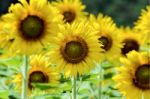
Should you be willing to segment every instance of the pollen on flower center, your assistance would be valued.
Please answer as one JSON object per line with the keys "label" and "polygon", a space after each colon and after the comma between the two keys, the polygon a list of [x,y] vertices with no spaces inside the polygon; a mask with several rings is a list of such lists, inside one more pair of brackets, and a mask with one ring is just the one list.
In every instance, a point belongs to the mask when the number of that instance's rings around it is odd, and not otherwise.
{"label": "pollen on flower center", "polygon": [[124,45],[122,49],[121,50],[123,55],[125,55],[129,52],[133,50],[134,50],[138,51],[139,49],[139,45],[137,41],[131,39],[127,39],[123,41]]}
{"label": "pollen on flower center", "polygon": [[145,89],[150,89],[150,64],[145,64],[137,68],[136,72],[135,73],[135,79],[133,80],[135,85],[140,88]]}
{"label": "pollen on flower center", "polygon": [[62,18],[66,21],[64,22],[72,23],[70,22],[74,21],[76,15],[75,14],[73,11],[65,11],[63,14],[64,18]]}
{"label": "pollen on flower center", "polygon": [[66,45],[65,52],[70,58],[76,58],[80,57],[83,53],[83,49],[81,43],[80,42],[70,41],[72,42],[68,42]]}
{"label": "pollen on flower center", "polygon": [[29,88],[33,89],[31,88],[33,88],[32,83],[47,83],[48,81],[48,76],[43,73],[44,72],[39,71],[36,71],[32,72],[29,76],[29,80],[28,84]]}
{"label": "pollen on flower center", "polygon": [[44,21],[40,18],[36,16],[29,16],[31,15],[27,16],[24,20],[21,21],[20,27],[21,35],[24,39],[31,40],[39,39],[43,34],[44,30]]}
{"label": "pollen on flower center", "polygon": [[75,63],[73,64],[78,63],[84,60],[88,53],[88,48],[86,42],[84,40],[80,40],[78,41],[71,41],[67,42],[65,46],[62,48],[61,47],[61,52],[63,57],[66,61],[70,63]]}
{"label": "pollen on flower center", "polygon": [[99,38],[100,43],[101,42],[103,46],[100,48],[102,48],[106,51],[107,51],[111,48],[112,44],[112,39],[108,37],[103,36]]}

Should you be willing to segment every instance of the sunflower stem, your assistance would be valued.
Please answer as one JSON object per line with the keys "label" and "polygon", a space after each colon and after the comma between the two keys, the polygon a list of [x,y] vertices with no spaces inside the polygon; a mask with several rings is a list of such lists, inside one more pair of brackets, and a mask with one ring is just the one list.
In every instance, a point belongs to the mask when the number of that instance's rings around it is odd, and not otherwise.
{"label": "sunflower stem", "polygon": [[27,76],[28,64],[28,57],[29,56],[25,55],[23,57],[24,62],[23,65],[22,69],[23,67],[22,72],[23,77],[22,82],[22,92],[21,99],[27,99],[27,93],[28,81],[26,80],[28,80]]}
{"label": "sunflower stem", "polygon": [[102,99],[102,85],[103,73],[101,65],[99,67],[99,84],[98,95],[98,99]]}
{"label": "sunflower stem", "polygon": [[77,96],[76,83],[76,77],[73,77],[72,82],[73,89],[72,90],[72,99],[77,99],[77,97],[75,96]]}

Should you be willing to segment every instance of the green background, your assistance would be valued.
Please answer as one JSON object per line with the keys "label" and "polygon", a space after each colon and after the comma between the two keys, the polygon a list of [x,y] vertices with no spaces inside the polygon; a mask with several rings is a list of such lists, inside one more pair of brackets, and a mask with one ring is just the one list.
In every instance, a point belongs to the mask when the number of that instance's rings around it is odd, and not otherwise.
{"label": "green background", "polygon": [[99,13],[105,13],[103,14],[108,15],[112,17],[115,22],[116,22],[119,27],[121,25],[126,26],[133,26],[133,22],[135,22],[138,18],[139,14],[140,16],[141,9],[145,9],[146,7],[149,3],[149,1],[147,0],[82,0],[84,4],[86,4],[87,5],[86,10],[87,11],[95,14],[96,16]]}

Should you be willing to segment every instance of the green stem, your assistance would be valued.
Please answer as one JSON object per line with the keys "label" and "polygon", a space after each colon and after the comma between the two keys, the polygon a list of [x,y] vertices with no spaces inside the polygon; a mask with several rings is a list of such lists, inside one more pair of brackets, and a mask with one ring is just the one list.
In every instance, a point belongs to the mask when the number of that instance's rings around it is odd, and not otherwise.
{"label": "green stem", "polygon": [[27,75],[28,67],[28,56],[24,55],[23,59],[24,61],[23,65],[22,69],[23,67],[22,72],[23,77],[22,82],[22,92],[21,99],[27,99],[27,95],[28,85],[28,79]]}
{"label": "green stem", "polygon": [[77,94],[76,91],[77,93],[76,86],[76,77],[73,77],[72,82],[73,89],[72,90],[72,99],[78,99],[76,98]]}
{"label": "green stem", "polygon": [[98,99],[102,99],[102,85],[103,73],[101,65],[99,67],[99,84],[98,95]]}

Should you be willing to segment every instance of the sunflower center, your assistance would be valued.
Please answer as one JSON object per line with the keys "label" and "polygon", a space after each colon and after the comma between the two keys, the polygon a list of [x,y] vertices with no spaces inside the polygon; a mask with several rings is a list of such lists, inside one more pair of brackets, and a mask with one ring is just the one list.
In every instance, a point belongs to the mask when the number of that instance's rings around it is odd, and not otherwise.
{"label": "sunflower center", "polygon": [[100,47],[102,48],[106,51],[107,51],[111,48],[112,44],[112,42],[111,38],[103,36],[99,38],[99,40],[102,44],[104,46]]}
{"label": "sunflower center", "polygon": [[75,13],[71,11],[65,11],[63,14],[64,18],[62,18],[66,21],[64,22],[72,23],[70,22],[74,21],[75,17]]}
{"label": "sunflower center", "polygon": [[33,88],[32,83],[47,83],[48,81],[48,76],[43,73],[44,72],[39,71],[36,71],[32,72],[29,76],[29,84],[28,82],[29,88],[33,89],[31,88]]}
{"label": "sunflower center", "polygon": [[75,64],[80,62],[84,60],[88,53],[88,48],[86,42],[83,40],[79,40],[81,41],[73,41],[67,42],[65,46],[63,46],[65,47],[61,49],[61,52],[63,57],[67,62]]}
{"label": "sunflower center", "polygon": [[134,82],[137,87],[144,89],[150,89],[150,64],[145,64],[141,66],[136,70],[135,75],[135,77]]}
{"label": "sunflower center", "polygon": [[77,58],[81,56],[83,52],[83,50],[82,46],[80,42],[76,42],[72,41],[68,43],[67,44],[65,50],[66,54],[70,57],[73,58]]}
{"label": "sunflower center", "polygon": [[44,29],[44,21],[40,18],[36,16],[30,16],[26,17],[21,23],[20,28],[22,34],[21,34],[23,38],[27,39],[31,39],[29,40],[33,39],[37,39],[41,37],[43,33]]}
{"label": "sunflower center", "polygon": [[130,39],[128,39],[123,42],[125,44],[121,50],[123,55],[125,55],[129,52],[133,50],[134,50],[138,51],[139,49],[139,43],[138,45],[137,41]]}

